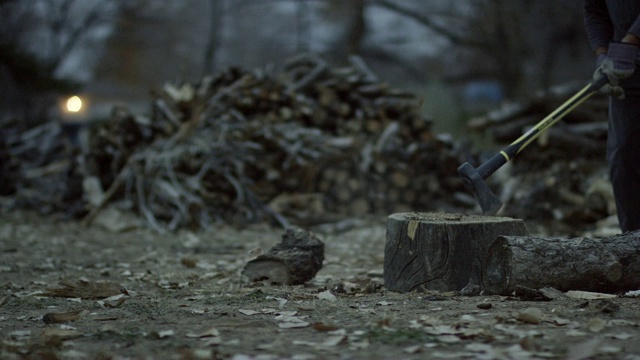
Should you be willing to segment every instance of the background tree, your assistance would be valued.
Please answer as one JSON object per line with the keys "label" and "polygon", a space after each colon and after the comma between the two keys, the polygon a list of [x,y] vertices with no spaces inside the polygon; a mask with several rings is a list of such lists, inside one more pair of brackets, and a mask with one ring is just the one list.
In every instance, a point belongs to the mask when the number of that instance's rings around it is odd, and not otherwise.
{"label": "background tree", "polygon": [[82,78],[74,77],[73,64],[69,63],[73,53],[81,47],[90,48],[100,41],[101,35],[105,30],[102,26],[107,26],[117,9],[116,0],[92,1],[60,0],[34,0],[30,1],[0,1],[0,16],[3,20],[0,24],[0,90],[1,94],[0,109],[5,117],[17,116],[27,122],[43,121],[57,94],[75,91],[80,85]]}

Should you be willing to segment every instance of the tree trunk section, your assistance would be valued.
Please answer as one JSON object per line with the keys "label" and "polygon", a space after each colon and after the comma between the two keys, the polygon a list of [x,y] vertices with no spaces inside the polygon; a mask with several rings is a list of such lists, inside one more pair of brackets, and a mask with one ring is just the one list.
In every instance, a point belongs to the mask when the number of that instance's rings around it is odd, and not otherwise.
{"label": "tree trunk section", "polygon": [[470,284],[481,286],[481,264],[488,245],[500,235],[527,235],[526,228],[522,220],[500,217],[470,216],[459,214],[427,213],[397,213],[388,216],[384,262],[384,284],[390,291],[405,292],[420,290],[458,291]]}
{"label": "tree trunk section", "polygon": [[485,290],[497,294],[510,294],[519,286],[536,289],[547,287],[552,287],[562,291],[575,290],[614,293],[640,289],[640,231],[600,239],[586,238],[545,238],[522,236],[499,236],[489,247],[482,267],[482,279]]}
{"label": "tree trunk section", "polygon": [[272,284],[293,285],[303,284],[308,281],[314,278],[318,271],[322,268],[324,257],[324,243],[320,240],[311,232],[302,229],[294,228],[289,228],[282,236],[282,241],[269,250],[267,253],[260,255],[246,264],[243,270],[243,275],[247,276],[250,281],[266,281]]}

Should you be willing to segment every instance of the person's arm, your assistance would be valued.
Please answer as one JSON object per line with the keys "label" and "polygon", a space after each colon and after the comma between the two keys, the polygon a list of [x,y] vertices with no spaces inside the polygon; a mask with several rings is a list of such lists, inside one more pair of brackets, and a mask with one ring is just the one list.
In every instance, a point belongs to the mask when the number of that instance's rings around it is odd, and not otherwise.
{"label": "person's arm", "polygon": [[[587,35],[590,45],[596,56],[602,55],[607,53],[608,45],[613,38],[613,26],[604,0],[584,0],[584,18]],[[636,21],[638,25],[638,30],[640,30],[640,22]]]}
{"label": "person's arm", "polygon": [[640,37],[630,32],[626,34],[621,41],[622,42],[629,43],[640,46]]}
{"label": "person's arm", "polygon": [[626,42],[631,43],[636,45],[640,45],[640,15],[639,15],[634,22],[628,32],[622,40],[622,42]]}

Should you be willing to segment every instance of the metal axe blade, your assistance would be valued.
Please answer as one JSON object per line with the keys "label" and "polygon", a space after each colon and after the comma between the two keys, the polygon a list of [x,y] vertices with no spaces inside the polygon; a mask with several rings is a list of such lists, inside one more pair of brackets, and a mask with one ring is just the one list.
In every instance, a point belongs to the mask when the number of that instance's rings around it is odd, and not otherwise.
{"label": "metal axe blade", "polygon": [[479,172],[469,163],[466,162],[457,169],[458,173],[462,179],[465,186],[468,189],[473,192],[481,208],[484,215],[495,215],[502,206],[502,202],[498,198],[490,189]]}
{"label": "metal axe blade", "polygon": [[508,146],[481,165],[477,169],[467,162],[459,166],[457,170],[467,188],[473,192],[481,207],[483,214],[488,215],[493,215],[501,208],[502,203],[489,188],[485,181],[488,177],[518,154],[545,130],[553,125],[579,105],[585,101],[599,89],[609,81],[604,75],[599,78],[595,79],[523,135]]}

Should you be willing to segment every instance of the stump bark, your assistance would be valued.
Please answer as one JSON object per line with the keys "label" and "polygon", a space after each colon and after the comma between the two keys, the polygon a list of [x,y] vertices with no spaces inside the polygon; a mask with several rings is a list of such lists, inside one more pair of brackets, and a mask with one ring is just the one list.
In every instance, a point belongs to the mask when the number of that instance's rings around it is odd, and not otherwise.
{"label": "stump bark", "polygon": [[562,291],[575,290],[614,293],[640,289],[640,231],[637,231],[601,239],[587,238],[550,238],[519,236],[499,236],[490,245],[483,263],[482,274],[483,285],[486,291],[497,294],[510,294],[519,286],[535,289],[552,287]]}
{"label": "stump bark", "polygon": [[384,284],[390,291],[405,292],[420,290],[458,291],[470,284],[481,286],[481,267],[485,252],[491,242],[500,235],[527,235],[526,228],[522,220],[503,217],[469,216],[460,214],[428,213],[397,213],[389,216],[387,222],[384,262]]}
{"label": "stump bark", "polygon": [[243,275],[247,276],[250,281],[267,281],[272,284],[293,285],[302,284],[312,279],[322,267],[324,258],[324,244],[314,233],[298,228],[288,228],[282,236],[282,241],[270,249],[267,253],[260,255],[246,264],[243,270]]}

